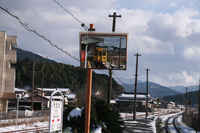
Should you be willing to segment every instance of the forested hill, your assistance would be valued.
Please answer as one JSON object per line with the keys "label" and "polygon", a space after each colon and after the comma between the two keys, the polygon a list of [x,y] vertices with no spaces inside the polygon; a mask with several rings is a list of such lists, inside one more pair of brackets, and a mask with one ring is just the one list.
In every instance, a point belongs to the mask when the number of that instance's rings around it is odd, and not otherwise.
{"label": "forested hill", "polygon": [[[177,94],[179,95],[170,96],[166,96],[162,98],[168,101],[172,101],[176,103],[183,104],[185,104],[186,100],[186,94]],[[188,92],[187,95],[187,101],[193,104],[198,103],[198,101],[199,91],[195,91],[191,92]]]}
{"label": "forested hill", "polygon": [[52,62],[56,63],[56,61],[45,58],[37,54],[33,53],[29,51],[23,50],[19,48],[15,47],[12,47],[12,49],[17,51],[17,61],[20,62],[18,61],[23,61],[24,59],[29,58],[30,60],[34,60],[32,59],[34,58],[40,61],[47,62]]}
{"label": "forested hill", "polygon": [[[38,61],[35,66],[35,87],[42,87],[42,73],[44,78],[43,83],[43,87],[49,87],[70,88],[71,92],[75,92],[80,89],[85,89],[87,85],[87,70],[76,67],[69,65],[67,65],[60,63],[53,62],[49,63],[50,62],[45,63],[42,61]],[[17,63],[12,65],[16,70],[16,78],[15,87],[23,88],[25,86],[32,86],[32,73],[33,63],[34,62],[27,58],[22,61],[18,61]],[[92,80],[92,89],[100,89],[103,95],[102,97],[105,98],[107,93],[108,84],[109,78],[106,74],[98,74],[94,72],[93,71]],[[112,82],[112,93],[117,95],[113,95],[113,96],[117,96],[119,94],[124,91],[123,87],[116,82],[113,77]]]}

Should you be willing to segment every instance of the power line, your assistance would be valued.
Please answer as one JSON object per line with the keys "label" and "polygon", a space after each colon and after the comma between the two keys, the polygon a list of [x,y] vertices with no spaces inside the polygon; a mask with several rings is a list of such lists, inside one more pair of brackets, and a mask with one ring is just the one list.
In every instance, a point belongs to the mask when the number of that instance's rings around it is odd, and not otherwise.
{"label": "power line", "polygon": [[113,75],[125,86],[129,88],[134,89],[134,88],[127,85],[118,78],[114,73],[113,71]]}
{"label": "power line", "polygon": [[6,12],[13,17],[17,19],[22,26],[27,30],[33,32],[37,35],[45,40],[50,43],[51,46],[55,47],[59,50],[71,57],[80,62],[80,60],[66,51],[62,49],[63,48],[57,46],[57,45],[52,42],[51,41],[51,40],[47,38],[43,35],[37,31],[24,21],[16,15],[10,11],[4,6],[0,3],[0,8]]}
{"label": "power line", "polygon": [[87,32],[89,28],[87,26],[86,27],[84,23],[79,20],[71,13],[59,3],[55,0],[54,0],[58,5],[68,13],[81,24],[82,28],[83,27]]}

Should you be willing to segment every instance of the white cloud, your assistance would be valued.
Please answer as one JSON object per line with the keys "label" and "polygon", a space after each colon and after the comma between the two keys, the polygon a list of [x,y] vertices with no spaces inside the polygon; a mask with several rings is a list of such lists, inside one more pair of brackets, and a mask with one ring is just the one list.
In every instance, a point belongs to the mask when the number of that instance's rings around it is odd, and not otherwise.
{"label": "white cloud", "polygon": [[170,3],[169,6],[172,7],[176,7],[177,6],[176,3]]}
{"label": "white cloud", "polygon": [[[135,59],[133,54],[138,53],[142,55],[139,59],[139,70],[141,75],[140,77],[145,80],[146,74],[144,70],[148,67],[153,76],[152,81],[170,86],[172,84],[174,85],[183,83],[192,84],[196,76],[194,73],[199,71],[200,65],[196,60],[200,58],[200,50],[199,46],[200,38],[200,13],[198,3],[199,2],[193,3],[178,1],[177,3],[166,1],[165,2],[156,0],[142,2],[138,2],[134,1],[134,3],[139,3],[139,5],[129,5],[122,7],[125,2],[120,0],[115,0],[109,1],[105,0],[97,1],[92,0],[80,1],[75,0],[71,1],[57,1],[64,7],[80,20],[85,23],[88,28],[90,23],[95,23],[96,31],[103,32],[111,32],[112,28],[112,22],[113,18],[109,18],[108,15],[116,11],[117,13],[122,15],[122,17],[116,19],[116,32],[129,32],[129,36],[128,49],[130,57],[128,57],[128,70],[123,72],[119,71],[116,73],[121,76],[127,75],[127,77],[132,77],[135,72]],[[84,31],[80,24],[69,14],[62,9],[53,1],[43,0],[45,1],[34,1],[28,2],[21,0],[16,1],[18,2],[2,1],[2,4],[6,6],[21,18],[45,36],[69,53],[78,58],[79,44],[79,31]],[[19,41],[18,46],[23,49],[31,51],[46,56],[59,62],[67,63],[73,65],[79,65],[79,63],[62,52],[53,47],[47,42],[36,35],[27,31],[13,18],[2,10],[0,12],[0,17],[3,18],[0,22],[0,29],[6,31],[8,35],[17,35]],[[112,1],[117,8],[118,6],[117,12],[112,3]]]}
{"label": "white cloud", "polygon": [[192,46],[190,47],[185,47],[184,52],[183,50],[183,55],[184,55],[186,59],[195,60],[200,59],[200,47],[196,46]]}
{"label": "white cloud", "polygon": [[186,47],[184,51],[184,56],[187,58],[192,58],[193,57],[195,52],[194,51],[192,48],[188,48]]}
{"label": "white cloud", "polygon": [[[185,71],[180,72],[182,73],[177,73],[169,74],[168,77],[171,82],[171,84],[183,85],[187,86],[193,84],[193,86],[196,82],[196,79],[194,78],[197,78],[191,75],[187,75],[189,74]],[[196,74],[195,76],[197,76]]]}

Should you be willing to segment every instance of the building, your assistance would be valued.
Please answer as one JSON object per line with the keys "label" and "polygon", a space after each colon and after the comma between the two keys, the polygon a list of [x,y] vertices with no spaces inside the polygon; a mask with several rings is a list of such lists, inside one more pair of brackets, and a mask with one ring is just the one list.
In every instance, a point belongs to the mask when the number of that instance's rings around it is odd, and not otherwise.
{"label": "building", "polygon": [[96,89],[93,89],[91,93],[91,96],[99,98],[101,98],[101,91]]}
{"label": "building", "polygon": [[8,99],[12,99],[16,98],[16,94],[14,93],[15,83],[15,69],[12,69],[10,63],[16,63],[16,51],[12,50],[12,46],[17,46],[17,37],[15,36],[7,36],[6,32],[4,31],[0,31],[0,111],[7,111],[8,105]]}
{"label": "building", "polygon": [[[117,108],[133,108],[134,106],[134,93],[129,92],[125,92],[118,96],[119,97],[115,99],[116,103],[117,103]],[[136,100],[136,105],[137,103],[136,107],[137,111],[145,111],[146,109],[146,93],[137,93]],[[152,98],[151,97],[149,93],[148,96],[149,99],[148,102],[148,107],[150,111],[151,105],[152,107],[151,102],[150,104]]]}
{"label": "building", "polygon": [[[37,88],[34,90],[33,103],[33,109],[36,110],[41,110],[41,103],[43,100],[43,109],[45,109],[49,108],[50,105],[50,101],[51,95],[56,89],[60,91],[63,95],[65,99],[64,100],[64,104],[67,105],[65,104],[70,104],[77,105],[77,99],[75,94],[72,94],[69,88]],[[23,97],[21,97],[27,99],[24,101],[20,101],[20,103],[21,105],[25,105],[30,106],[32,101],[31,102],[32,98],[32,92],[31,90]],[[56,99],[62,99],[61,95],[59,94],[61,93],[58,93],[53,96],[55,100]]]}

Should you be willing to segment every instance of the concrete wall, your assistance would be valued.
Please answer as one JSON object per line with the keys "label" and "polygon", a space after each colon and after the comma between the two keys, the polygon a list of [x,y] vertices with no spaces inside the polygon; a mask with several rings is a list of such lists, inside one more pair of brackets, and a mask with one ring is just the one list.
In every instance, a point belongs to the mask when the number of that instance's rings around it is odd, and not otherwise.
{"label": "concrete wall", "polygon": [[0,111],[7,111],[7,99],[10,98],[15,98],[14,92],[15,82],[15,69],[13,69],[10,67],[10,63],[16,63],[16,51],[12,50],[11,51],[12,46],[17,46],[17,37],[15,36],[7,36],[6,32],[4,31],[0,31]]}

